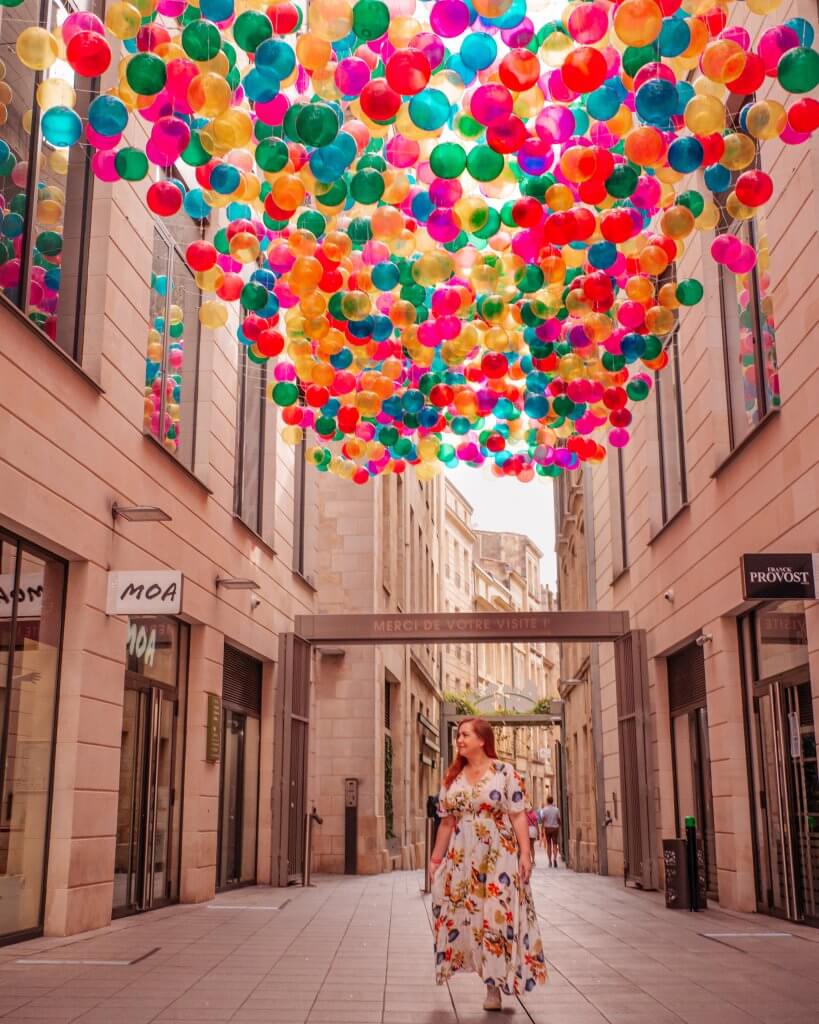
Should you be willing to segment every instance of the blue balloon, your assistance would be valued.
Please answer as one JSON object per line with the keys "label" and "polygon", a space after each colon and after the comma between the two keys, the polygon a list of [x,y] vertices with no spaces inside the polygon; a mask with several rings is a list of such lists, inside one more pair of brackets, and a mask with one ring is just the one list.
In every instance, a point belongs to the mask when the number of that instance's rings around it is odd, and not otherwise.
{"label": "blue balloon", "polygon": [[211,173],[209,182],[211,189],[223,195],[228,195],[234,192],[238,188],[241,181],[241,175],[239,169],[232,165],[222,163],[215,166]]}
{"label": "blue balloon", "polygon": [[474,71],[482,70],[490,66],[494,61],[497,55],[497,44],[493,37],[483,32],[477,32],[469,35],[461,42],[460,53],[461,59],[466,66]]}
{"label": "blue balloon", "polygon": [[195,220],[204,220],[211,214],[211,206],[206,202],[201,188],[193,188],[183,197],[183,207],[188,216]]}
{"label": "blue balloon", "polygon": [[228,20],[234,13],[234,0],[201,0],[200,5],[200,12],[203,19],[218,23]]}
{"label": "blue balloon", "polygon": [[56,106],[48,109],[44,114],[41,121],[41,127],[44,138],[52,145],[58,148],[68,147],[76,143],[82,135],[82,120],[74,110],[63,106]]}
{"label": "blue balloon", "polygon": [[262,74],[260,69],[253,67],[242,81],[243,87],[249,99],[256,103],[263,103],[272,101],[280,91],[280,80],[273,75]]}
{"label": "blue balloon", "polygon": [[714,164],[706,169],[704,173],[704,180],[706,185],[711,192],[717,194],[726,191],[729,187],[731,183],[731,173],[729,169],[720,164]]}
{"label": "blue balloon", "polygon": [[690,44],[691,36],[690,28],[685,21],[674,18],[664,18],[657,42],[660,55],[664,57],[672,57],[677,56],[684,52]]}
{"label": "blue balloon", "polygon": [[621,343],[621,351],[627,362],[631,363],[642,356],[645,351],[646,345],[645,337],[635,332],[630,332],[623,337]]}
{"label": "blue balloon", "polygon": [[444,62],[446,69],[450,70],[459,76],[465,85],[471,84],[475,79],[477,72],[473,69],[467,66],[459,54],[453,54]]}
{"label": "blue balloon", "polygon": [[702,163],[704,151],[700,142],[694,137],[687,136],[676,139],[669,147],[667,154],[668,164],[676,171],[680,173],[688,173],[698,168]]}
{"label": "blue balloon", "polygon": [[670,120],[676,109],[678,98],[675,83],[670,82],[663,79],[651,79],[640,86],[635,95],[635,108],[639,118],[645,123],[650,125],[664,128],[670,126]]}
{"label": "blue balloon", "polygon": [[526,399],[524,405],[524,410],[528,416],[534,419],[540,419],[548,414],[549,410],[549,401],[544,394],[530,394]]}
{"label": "blue balloon", "polygon": [[390,291],[398,284],[400,273],[398,267],[390,262],[384,262],[373,267],[372,272],[372,281],[376,288],[381,291]]}
{"label": "blue balloon", "polygon": [[24,226],[24,219],[20,214],[14,213],[8,213],[2,219],[2,234],[8,238],[15,238],[22,234]]}
{"label": "blue balloon", "polygon": [[621,100],[616,90],[604,85],[588,94],[586,101],[586,109],[589,115],[599,121],[605,121],[614,116],[621,104]]}
{"label": "blue balloon", "polygon": [[588,252],[588,262],[597,269],[605,270],[614,264],[617,257],[617,251],[616,246],[612,243],[603,241],[594,243],[590,246]]}
{"label": "blue balloon", "polygon": [[88,120],[92,129],[101,135],[109,137],[117,135],[124,131],[128,121],[128,111],[123,102],[117,97],[109,95],[100,95],[91,102],[88,109]]}
{"label": "blue balloon", "polygon": [[269,75],[280,81],[288,77],[295,69],[296,61],[296,55],[288,44],[280,39],[271,38],[264,41],[257,48],[254,55],[254,63],[259,72],[265,76]]}
{"label": "blue balloon", "polygon": [[800,41],[799,45],[806,48],[811,48],[813,44],[815,33],[812,25],[807,21],[800,17],[795,17],[784,22],[785,26],[792,28],[797,34]]}

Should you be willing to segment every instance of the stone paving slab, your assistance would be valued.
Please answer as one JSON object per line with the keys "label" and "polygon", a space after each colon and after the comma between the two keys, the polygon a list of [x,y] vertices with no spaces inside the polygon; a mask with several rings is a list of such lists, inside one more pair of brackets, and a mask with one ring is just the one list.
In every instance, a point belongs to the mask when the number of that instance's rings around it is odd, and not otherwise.
{"label": "stone paving slab", "polygon": [[114,922],[108,929],[62,939],[43,938],[0,949],[0,1024],[209,1024],[481,1024],[514,1020],[521,1024],[818,1024],[819,931],[759,916],[712,910],[698,914],[665,910],[660,894],[625,890],[617,880],[537,868],[532,882],[550,971],[550,983],[519,1000],[505,999],[502,1014],[482,1011],[483,988],[473,975],[456,975],[446,987],[434,985],[429,899],[420,893],[420,872],[401,872],[373,877],[318,877],[312,889],[249,888],[222,894],[208,904],[174,907]]}

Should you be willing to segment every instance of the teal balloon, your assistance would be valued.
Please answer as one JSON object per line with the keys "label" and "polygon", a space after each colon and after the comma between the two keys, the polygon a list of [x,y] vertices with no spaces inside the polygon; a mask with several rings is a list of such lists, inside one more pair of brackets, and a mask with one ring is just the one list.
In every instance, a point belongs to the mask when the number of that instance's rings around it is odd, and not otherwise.
{"label": "teal balloon", "polygon": [[444,126],[449,118],[451,107],[448,97],[441,91],[433,88],[424,90],[411,98],[408,107],[409,116],[414,125],[426,131],[434,131]]}
{"label": "teal balloon", "polygon": [[103,136],[110,137],[122,133],[127,125],[129,116],[128,111],[123,102],[117,97],[109,95],[100,95],[91,102],[88,109],[88,120],[92,129]]}
{"label": "teal balloon", "polygon": [[68,147],[76,143],[81,137],[83,128],[82,121],[78,114],[72,109],[62,106],[48,108],[41,120],[42,133],[47,142],[56,147],[61,148]]}
{"label": "teal balloon", "polygon": [[465,37],[461,44],[460,51],[460,57],[466,67],[474,71],[482,70],[490,66],[494,61],[497,55],[497,44],[493,37],[483,32],[476,32]]}

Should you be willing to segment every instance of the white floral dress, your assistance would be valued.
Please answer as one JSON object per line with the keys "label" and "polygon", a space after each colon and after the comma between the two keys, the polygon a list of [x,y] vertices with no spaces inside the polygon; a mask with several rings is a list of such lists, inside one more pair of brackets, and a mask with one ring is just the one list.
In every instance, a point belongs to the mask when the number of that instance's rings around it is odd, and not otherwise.
{"label": "white floral dress", "polygon": [[508,994],[526,993],[546,980],[545,957],[530,887],[521,884],[518,860],[518,842],[508,814],[529,809],[522,778],[512,767],[496,760],[477,784],[470,784],[462,772],[447,789],[440,790],[438,815],[455,817],[455,826],[444,861],[436,874],[432,889],[432,909],[434,921],[436,980],[441,985],[456,971],[475,971],[487,985],[492,983]]}

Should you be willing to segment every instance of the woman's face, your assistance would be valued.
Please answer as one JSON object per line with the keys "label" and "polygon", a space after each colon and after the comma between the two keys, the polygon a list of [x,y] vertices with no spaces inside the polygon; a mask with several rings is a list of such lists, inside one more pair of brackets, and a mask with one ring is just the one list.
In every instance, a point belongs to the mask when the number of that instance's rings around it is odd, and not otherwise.
{"label": "woman's face", "polygon": [[484,745],[484,740],[478,736],[471,722],[466,722],[459,727],[457,741],[458,753],[464,757],[469,758],[480,752]]}

